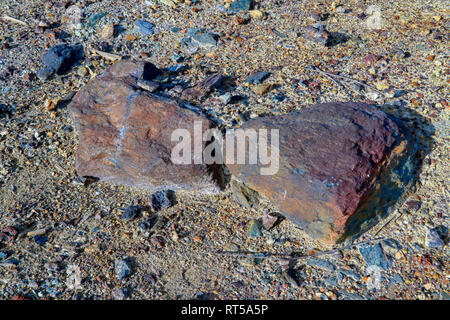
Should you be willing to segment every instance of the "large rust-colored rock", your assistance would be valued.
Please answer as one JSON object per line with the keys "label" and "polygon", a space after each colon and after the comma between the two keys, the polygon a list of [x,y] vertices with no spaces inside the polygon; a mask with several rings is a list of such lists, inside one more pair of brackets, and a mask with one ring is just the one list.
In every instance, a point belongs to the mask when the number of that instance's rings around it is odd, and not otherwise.
{"label": "large rust-colored rock", "polygon": [[264,117],[248,121],[240,128],[269,129],[279,129],[279,152],[280,156],[279,171],[273,175],[260,175],[261,164],[250,165],[227,164],[228,170],[247,188],[253,189],[271,200],[283,214],[302,227],[308,234],[324,243],[332,244],[361,233],[371,227],[381,218],[386,216],[413,180],[413,155],[415,148],[410,136],[400,122],[371,105],[359,103],[327,103],[317,105],[286,115]]}
{"label": "large rust-colored rock", "polygon": [[154,65],[142,62],[122,61],[112,66],[103,74],[93,79],[75,95],[69,107],[73,115],[73,119],[79,135],[78,149],[76,155],[76,169],[79,176],[97,177],[101,180],[131,186],[155,190],[162,189],[174,189],[199,190],[213,192],[218,190],[212,169],[204,164],[177,165],[171,162],[171,150],[174,145],[171,141],[171,134],[176,129],[187,129],[193,138],[194,121],[202,121],[203,131],[213,126],[211,122],[203,116],[181,106],[176,101],[140,90],[137,84],[138,80],[151,80],[161,72]]}

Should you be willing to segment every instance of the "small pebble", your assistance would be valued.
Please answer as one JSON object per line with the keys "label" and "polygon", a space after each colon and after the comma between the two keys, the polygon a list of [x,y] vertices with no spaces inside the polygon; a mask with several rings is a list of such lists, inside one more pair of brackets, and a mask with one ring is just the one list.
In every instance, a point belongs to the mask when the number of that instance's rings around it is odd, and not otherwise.
{"label": "small pebble", "polygon": [[86,67],[82,66],[80,66],[77,71],[78,75],[82,77],[85,77],[89,73]]}
{"label": "small pebble", "polygon": [[247,11],[253,8],[253,0],[237,0],[230,4],[229,11],[232,13],[236,13],[242,11]]}
{"label": "small pebble", "polygon": [[131,275],[132,271],[131,264],[130,266],[129,262],[123,259],[122,259],[115,261],[115,271],[116,275],[119,280],[122,280],[128,276]]}
{"label": "small pebble", "polygon": [[261,225],[259,221],[255,219],[252,219],[249,223],[247,234],[247,236],[251,238],[260,237],[262,236],[261,227]]}
{"label": "small pebble", "polygon": [[148,219],[143,221],[138,224],[138,228],[142,230],[142,231],[146,231],[150,229],[153,225],[154,223],[154,219]]}
{"label": "small pebble", "polygon": [[42,246],[46,244],[45,243],[47,242],[47,237],[41,236],[35,236],[34,239],[35,243],[36,243]]}
{"label": "small pebble", "polygon": [[101,33],[101,38],[106,40],[107,39],[113,38],[115,35],[115,25],[112,23],[108,23],[110,24],[105,25],[102,30]]}
{"label": "small pebble", "polygon": [[320,44],[324,46],[325,46],[329,43],[331,36],[329,32],[327,31],[323,25],[321,25],[317,27],[318,28],[312,26],[308,26],[305,31],[304,34],[304,38],[309,41],[312,42]]}
{"label": "small pebble", "polygon": [[259,95],[263,95],[268,92],[272,90],[273,86],[273,84],[267,83],[264,84],[256,85],[252,87],[252,91],[256,94]]}
{"label": "small pebble", "polygon": [[226,105],[227,104],[231,101],[232,97],[231,94],[227,93],[225,94],[224,94],[218,97],[218,98],[222,104]]}
{"label": "small pebble", "polygon": [[38,230],[31,231],[27,233],[27,236],[30,237],[41,236],[45,234],[46,233],[46,229],[36,229]]}

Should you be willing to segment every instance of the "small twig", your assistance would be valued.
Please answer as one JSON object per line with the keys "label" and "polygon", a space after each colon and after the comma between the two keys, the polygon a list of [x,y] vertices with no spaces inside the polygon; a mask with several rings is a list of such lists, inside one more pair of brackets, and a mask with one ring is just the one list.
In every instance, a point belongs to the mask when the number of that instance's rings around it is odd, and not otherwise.
{"label": "small twig", "polygon": [[261,253],[241,252],[219,251],[216,253],[231,256],[246,257],[262,259],[272,259],[288,261],[306,259],[315,257],[325,255],[336,253],[342,250],[352,248],[361,245],[373,242],[377,242],[382,241],[388,239],[383,237],[383,238],[370,239],[351,244],[338,248],[332,250],[319,252],[315,254],[310,255],[306,255],[294,257],[287,255],[276,254],[270,253]]}
{"label": "small twig", "polygon": [[19,24],[26,26],[27,26],[29,25],[25,22],[9,16],[5,14],[2,17],[3,20],[8,21]]}
{"label": "small twig", "polygon": [[115,61],[116,60],[120,60],[122,57],[119,55],[114,54],[105,52],[95,49],[92,48],[91,51],[96,54],[106,59]]}

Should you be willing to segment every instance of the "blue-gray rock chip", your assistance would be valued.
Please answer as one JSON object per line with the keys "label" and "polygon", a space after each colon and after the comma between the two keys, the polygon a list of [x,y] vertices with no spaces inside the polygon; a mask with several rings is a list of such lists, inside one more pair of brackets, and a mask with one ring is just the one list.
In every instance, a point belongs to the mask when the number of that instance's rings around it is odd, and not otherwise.
{"label": "blue-gray rock chip", "polygon": [[39,78],[45,74],[57,73],[55,74],[62,74],[69,70],[72,65],[82,58],[83,54],[83,47],[79,45],[75,46],[70,46],[66,44],[62,44],[51,47],[42,57],[42,61],[46,68],[37,73]]}
{"label": "blue-gray rock chip", "polygon": [[124,220],[132,220],[136,218],[136,217],[140,212],[140,206],[128,206],[123,212],[121,216],[121,219]]}
{"label": "blue-gray rock chip", "polygon": [[264,71],[260,72],[258,72],[254,73],[247,78],[246,82],[250,84],[260,84],[266,79],[270,76],[270,72]]}
{"label": "blue-gray rock chip", "polygon": [[246,11],[250,10],[253,6],[253,0],[237,0],[232,3],[231,4],[229,8],[229,12],[234,13],[242,11]]}
{"label": "blue-gray rock chip", "polygon": [[439,228],[435,228],[429,230],[426,236],[426,246],[429,248],[439,248],[445,246],[445,242],[444,242],[441,230]]}
{"label": "blue-gray rock chip", "polygon": [[359,250],[365,261],[368,266],[374,265],[381,268],[385,270],[389,269],[392,265],[391,257],[386,254],[380,244],[374,245],[368,245],[360,247]]}
{"label": "blue-gray rock chip", "polygon": [[249,224],[247,235],[251,238],[260,237],[262,236],[261,227],[261,225],[259,221],[255,219],[252,219]]}
{"label": "blue-gray rock chip", "polygon": [[151,23],[147,21],[140,19],[135,22],[135,24],[139,29],[140,33],[144,34],[145,35],[153,35],[154,33],[154,25]]}

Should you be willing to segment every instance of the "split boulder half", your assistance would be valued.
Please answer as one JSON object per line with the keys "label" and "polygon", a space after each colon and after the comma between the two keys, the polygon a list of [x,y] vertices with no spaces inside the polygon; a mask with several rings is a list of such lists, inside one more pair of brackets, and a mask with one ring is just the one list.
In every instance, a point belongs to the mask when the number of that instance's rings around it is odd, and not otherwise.
{"label": "split boulder half", "polygon": [[104,181],[153,190],[172,189],[197,190],[214,193],[219,191],[215,175],[215,167],[199,164],[174,164],[171,160],[171,151],[176,142],[172,142],[171,135],[175,129],[186,129],[193,136],[194,121],[202,121],[202,131],[213,126],[212,122],[200,114],[186,108],[175,100],[159,96],[140,89],[138,82],[152,80],[162,72],[153,65],[145,62],[122,61],[113,65],[103,74],[89,81],[87,85],[75,95],[69,107],[72,112],[74,122],[79,135],[79,141],[76,156],[76,168],[78,176],[98,178]]}
{"label": "split boulder half", "polygon": [[[263,117],[246,122],[240,129],[266,129],[268,133],[266,142],[269,146],[271,142],[271,129],[278,129],[279,139],[279,148],[275,151],[279,153],[279,171],[272,175],[261,175],[261,161],[256,164],[227,164],[228,168],[240,184],[239,189],[243,192],[239,199],[255,200],[254,191],[264,196],[277,206],[281,213],[302,227],[308,234],[326,244],[331,244],[342,241],[364,232],[390,213],[393,207],[404,195],[413,181],[415,147],[412,138],[405,127],[397,120],[371,105],[360,103],[327,103],[313,106],[285,115]],[[243,149],[248,160],[248,148]]]}

